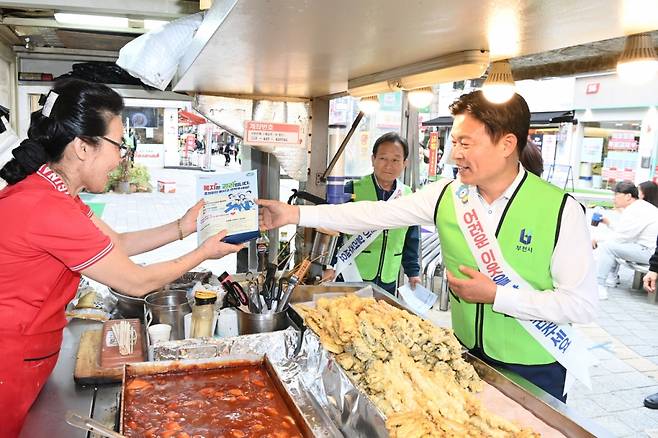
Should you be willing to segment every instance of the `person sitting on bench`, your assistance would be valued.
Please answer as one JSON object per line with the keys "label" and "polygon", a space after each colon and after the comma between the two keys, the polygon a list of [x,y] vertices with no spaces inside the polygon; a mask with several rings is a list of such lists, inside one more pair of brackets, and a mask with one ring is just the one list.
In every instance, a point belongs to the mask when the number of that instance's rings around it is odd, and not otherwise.
{"label": "person sitting on bench", "polygon": [[[615,273],[618,267],[617,257],[631,262],[646,263],[655,248],[654,241],[658,232],[658,208],[643,200],[638,199],[638,189],[631,181],[623,181],[616,184],[614,191],[614,197],[613,202],[615,207],[622,210],[619,220],[612,226],[613,234],[610,239],[600,243],[595,240],[591,241],[593,248],[599,247],[598,256],[598,271],[597,278],[599,286],[599,299],[607,299],[608,295],[606,280],[609,274]],[[602,222],[611,224],[605,217]]]}

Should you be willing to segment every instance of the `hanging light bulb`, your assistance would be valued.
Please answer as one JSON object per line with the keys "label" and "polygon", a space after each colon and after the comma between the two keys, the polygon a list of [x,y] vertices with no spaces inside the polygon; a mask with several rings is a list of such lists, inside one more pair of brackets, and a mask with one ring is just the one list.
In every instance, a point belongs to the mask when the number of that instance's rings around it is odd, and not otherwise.
{"label": "hanging light bulb", "polygon": [[497,61],[492,63],[490,72],[482,87],[482,91],[486,99],[493,103],[500,104],[509,100],[515,94],[515,85],[509,62],[505,60],[503,61]]}
{"label": "hanging light bulb", "polygon": [[624,49],[617,63],[617,71],[620,78],[627,83],[645,83],[651,80],[655,76],[658,71],[658,56],[654,48],[651,35],[647,33],[640,33],[627,36]]}
{"label": "hanging light bulb", "polygon": [[362,98],[358,101],[358,106],[361,111],[366,114],[370,114],[375,113],[380,109],[380,103],[377,95],[372,95],[370,96],[366,96]]}
{"label": "hanging light bulb", "polygon": [[434,94],[431,87],[423,87],[415,89],[409,91],[407,96],[410,104],[417,108],[424,108],[430,105],[434,97]]}

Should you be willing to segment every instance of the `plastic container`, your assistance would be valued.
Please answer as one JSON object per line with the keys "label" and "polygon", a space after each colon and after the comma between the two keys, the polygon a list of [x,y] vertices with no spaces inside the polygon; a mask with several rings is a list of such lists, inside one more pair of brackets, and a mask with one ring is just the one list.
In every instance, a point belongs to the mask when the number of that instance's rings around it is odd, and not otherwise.
{"label": "plastic container", "polygon": [[223,338],[228,337],[233,337],[238,335],[238,326],[237,313],[235,309],[231,308],[226,308],[221,310],[218,319],[217,330],[218,336]]}
{"label": "plastic container", "polygon": [[217,295],[214,291],[198,290],[195,293],[195,305],[192,311],[192,323],[190,336],[193,338],[208,337],[212,337],[214,331],[213,321],[214,323],[215,305],[217,299]]}

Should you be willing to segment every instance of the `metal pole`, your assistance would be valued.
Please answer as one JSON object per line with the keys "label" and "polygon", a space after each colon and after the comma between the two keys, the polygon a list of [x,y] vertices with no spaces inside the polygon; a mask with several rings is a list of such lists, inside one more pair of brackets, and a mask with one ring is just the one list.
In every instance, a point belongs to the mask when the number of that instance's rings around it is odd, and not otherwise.
{"label": "metal pole", "polygon": [[327,182],[327,177],[331,172],[342,154],[357,127],[364,116],[364,114],[361,110],[357,115],[351,127],[339,148],[335,155],[332,159],[329,165],[321,177],[321,182]]}
{"label": "metal pole", "polygon": [[407,185],[411,187],[412,191],[416,191],[419,187],[419,168],[420,164],[419,155],[419,142],[418,129],[419,125],[418,120],[418,109],[409,104],[407,91],[402,91],[402,112],[401,135],[406,138],[409,146],[409,163],[405,170],[403,182]]}

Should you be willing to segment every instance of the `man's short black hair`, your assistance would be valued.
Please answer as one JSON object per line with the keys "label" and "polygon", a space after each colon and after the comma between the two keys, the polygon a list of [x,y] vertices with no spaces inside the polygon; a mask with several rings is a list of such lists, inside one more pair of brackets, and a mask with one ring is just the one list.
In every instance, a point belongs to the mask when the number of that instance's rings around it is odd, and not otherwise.
{"label": "man's short black hair", "polygon": [[639,196],[637,187],[633,182],[629,181],[620,181],[615,185],[614,192],[617,193],[630,194],[634,199],[638,199]]}
{"label": "man's short black hair", "polygon": [[373,146],[372,153],[373,156],[376,156],[379,146],[384,143],[396,143],[400,144],[403,150],[404,159],[407,160],[409,153],[409,149],[407,141],[403,138],[396,132],[388,132],[379,137],[375,142]]}
{"label": "man's short black hair", "polygon": [[498,104],[488,101],[480,89],[463,95],[449,106],[452,116],[468,113],[484,124],[487,132],[494,143],[498,141],[505,135],[509,133],[513,134],[517,140],[517,151],[520,157],[523,149],[526,145],[530,124],[530,112],[526,101],[517,92],[506,102]]}

